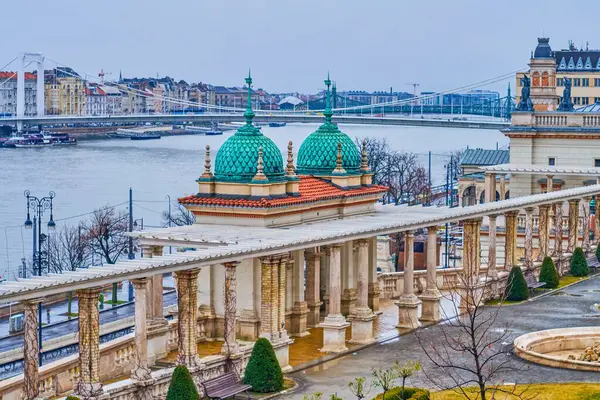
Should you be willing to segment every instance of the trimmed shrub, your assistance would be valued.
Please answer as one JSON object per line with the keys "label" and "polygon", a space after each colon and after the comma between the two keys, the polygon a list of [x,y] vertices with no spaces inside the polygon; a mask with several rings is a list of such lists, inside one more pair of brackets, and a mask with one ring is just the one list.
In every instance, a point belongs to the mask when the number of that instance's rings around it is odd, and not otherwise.
{"label": "trimmed shrub", "polygon": [[175,368],[166,398],[166,400],[199,400],[199,395],[196,386],[190,373],[186,366],[180,365]]}
{"label": "trimmed shrub", "polygon": [[589,275],[589,269],[585,255],[581,247],[577,247],[574,251],[571,260],[570,267],[570,271],[573,276],[581,277]]}
{"label": "trimmed shrub", "polygon": [[79,397],[71,395],[67,397],[66,400],[80,400]]}
{"label": "trimmed shrub", "polygon": [[403,387],[399,386],[393,388],[386,392],[385,399],[383,399],[382,393],[378,394],[373,400],[398,400],[396,399],[405,400],[430,400],[430,393],[428,390],[414,387],[404,387],[404,398],[400,399],[402,388]]}
{"label": "trimmed shrub", "polygon": [[505,290],[505,296],[506,300],[515,301],[519,301],[526,300],[529,296],[527,285],[525,278],[520,267],[514,266],[511,270],[508,278],[508,282],[507,286]]}
{"label": "trimmed shrub", "polygon": [[550,288],[550,289],[558,287],[559,283],[559,277],[554,263],[551,257],[546,256],[543,261],[541,269],[539,278],[539,282],[544,282],[545,284],[544,288]]}
{"label": "trimmed shrub", "polygon": [[596,249],[595,254],[598,261],[600,261],[600,244],[599,244]]}
{"label": "trimmed shrub", "polygon": [[284,384],[282,371],[271,344],[266,338],[259,338],[255,344],[245,372],[244,383],[252,386],[252,391],[262,393],[278,392],[283,389]]}

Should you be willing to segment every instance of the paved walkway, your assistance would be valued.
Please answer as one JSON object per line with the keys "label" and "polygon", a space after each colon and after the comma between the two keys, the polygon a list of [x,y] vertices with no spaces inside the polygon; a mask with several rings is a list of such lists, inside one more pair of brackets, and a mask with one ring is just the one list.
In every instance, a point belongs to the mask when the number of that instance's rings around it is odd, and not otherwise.
{"label": "paved walkway", "polygon": [[[366,376],[370,382],[370,372],[372,367],[389,368],[396,360],[403,362],[408,359],[419,360],[425,369],[431,370],[432,365],[427,359],[418,342],[415,334],[411,333],[383,344],[379,344],[292,375],[300,383],[300,389],[284,397],[294,399],[301,399],[306,394],[322,392],[327,399],[334,392],[344,398],[353,398],[346,384],[359,376]],[[500,330],[510,324],[510,337],[505,341],[512,342],[516,337],[529,332],[551,328],[599,325],[600,321],[600,312],[596,311],[594,304],[600,302],[600,277],[596,277],[550,295],[519,305],[502,307],[495,324]],[[521,372],[504,375],[505,382],[531,383],[552,381],[563,382],[598,381],[598,373],[551,368],[526,362],[513,355],[509,355],[511,362],[528,369],[525,373]],[[417,331],[422,338],[434,342],[440,331],[439,325]],[[410,379],[407,383],[412,386],[433,387],[421,371],[418,376]],[[379,392],[374,389],[371,395]]]}

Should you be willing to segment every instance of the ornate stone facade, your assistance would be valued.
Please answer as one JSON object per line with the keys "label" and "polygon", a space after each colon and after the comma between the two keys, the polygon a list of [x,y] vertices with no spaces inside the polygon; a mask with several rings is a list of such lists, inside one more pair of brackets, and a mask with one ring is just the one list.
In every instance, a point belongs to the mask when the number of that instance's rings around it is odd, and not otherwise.
{"label": "ornate stone facade", "polygon": [[83,399],[96,399],[103,394],[102,384],[99,377],[99,314],[98,307],[99,295],[103,289],[99,287],[77,290],[79,310],[79,347],[80,369],[80,379],[75,390],[76,394]]}
{"label": "ornate stone facade", "polygon": [[196,338],[197,326],[197,281],[199,269],[191,269],[176,272],[175,275],[177,283],[178,305],[179,324],[178,325],[178,349],[177,364],[184,365],[190,369],[199,368],[200,362],[197,352],[197,342]]}

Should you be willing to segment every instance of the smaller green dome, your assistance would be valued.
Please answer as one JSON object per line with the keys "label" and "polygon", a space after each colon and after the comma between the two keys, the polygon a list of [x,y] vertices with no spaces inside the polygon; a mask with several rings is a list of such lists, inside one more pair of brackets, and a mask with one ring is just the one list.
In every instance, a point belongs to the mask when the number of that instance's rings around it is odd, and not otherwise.
{"label": "smaller green dome", "polygon": [[342,143],[342,165],[348,174],[358,174],[360,169],[361,161],[361,156],[357,147],[350,137],[344,133],[333,123],[327,121],[304,140],[299,149],[297,163],[297,173],[301,174],[321,176],[329,176],[336,167],[338,148],[338,144]]}
{"label": "smaller green dome", "polygon": [[251,85],[252,81],[250,74],[246,80],[248,87],[248,104],[245,114],[246,124],[238,129],[235,134],[226,140],[218,151],[215,160],[215,168],[214,177],[216,181],[223,181],[239,183],[250,183],[253,179],[257,172],[257,168],[259,149],[262,148],[263,160],[263,172],[270,182],[284,181],[285,172],[283,166],[283,160],[281,152],[272,140],[264,135],[260,130],[252,124],[254,113],[251,107]]}

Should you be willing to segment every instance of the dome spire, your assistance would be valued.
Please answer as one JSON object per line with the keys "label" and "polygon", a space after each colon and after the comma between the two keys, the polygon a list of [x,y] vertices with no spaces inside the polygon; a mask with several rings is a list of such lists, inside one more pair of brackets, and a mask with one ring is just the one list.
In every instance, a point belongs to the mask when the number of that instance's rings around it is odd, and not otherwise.
{"label": "dome spire", "polygon": [[201,177],[202,178],[212,178],[213,176],[211,170],[211,162],[210,149],[210,145],[206,144],[205,159],[205,170]]}
{"label": "dome spire", "polygon": [[257,172],[252,180],[252,182],[264,182],[268,181],[268,177],[264,174],[263,153],[263,149],[261,145],[258,150],[257,168]]}
{"label": "dome spire", "polygon": [[296,178],[296,175],[294,166],[293,149],[293,145],[292,141],[289,141],[288,146],[287,168],[286,169],[286,178]]}
{"label": "dome spire", "polygon": [[335,175],[345,175],[346,171],[343,167],[342,143],[343,142],[338,142],[337,149],[336,167],[333,171],[334,176]]}
{"label": "dome spire", "polygon": [[252,125],[252,121],[255,115],[255,114],[252,109],[251,96],[252,91],[251,86],[252,82],[251,73],[250,68],[249,70],[248,77],[244,79],[248,87],[247,102],[247,107],[245,112],[244,115],[246,121],[246,125]]}
{"label": "dome spire", "polygon": [[362,155],[360,171],[364,173],[366,172],[370,172],[370,168],[368,164],[367,145],[367,143],[366,139],[363,139],[362,144]]}
{"label": "dome spire", "polygon": [[324,82],[327,87],[326,96],[326,106],[325,110],[323,114],[325,117],[326,123],[331,123],[331,119],[333,114],[333,112],[331,108],[330,91],[331,82],[330,77],[328,72],[327,78]]}

